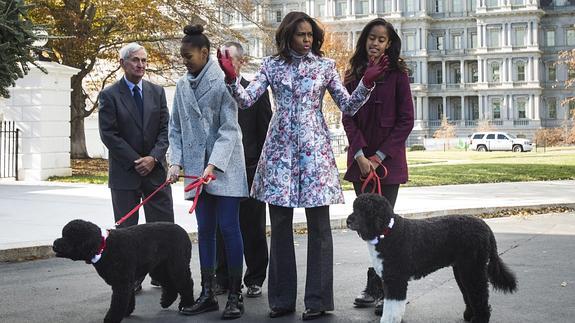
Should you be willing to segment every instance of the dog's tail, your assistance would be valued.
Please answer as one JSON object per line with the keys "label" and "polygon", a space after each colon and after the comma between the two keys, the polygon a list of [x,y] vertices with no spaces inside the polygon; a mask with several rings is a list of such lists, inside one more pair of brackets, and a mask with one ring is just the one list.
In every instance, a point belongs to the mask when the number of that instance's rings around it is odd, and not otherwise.
{"label": "dog's tail", "polygon": [[489,279],[492,284],[496,290],[502,291],[504,293],[514,293],[517,289],[517,281],[514,273],[507,267],[498,254],[496,242],[495,237],[491,231],[490,243],[491,241],[491,247],[488,268],[488,273]]}

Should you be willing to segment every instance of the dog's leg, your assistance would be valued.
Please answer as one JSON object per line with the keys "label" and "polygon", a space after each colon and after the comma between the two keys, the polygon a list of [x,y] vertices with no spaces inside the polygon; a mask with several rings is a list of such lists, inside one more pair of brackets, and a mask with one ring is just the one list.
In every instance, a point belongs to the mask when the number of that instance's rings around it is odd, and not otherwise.
{"label": "dog's leg", "polygon": [[473,314],[471,318],[471,323],[485,323],[489,322],[490,316],[490,308],[488,301],[489,294],[487,273],[485,265],[482,266],[478,264],[472,263],[458,269],[461,281],[467,294],[469,304]]}
{"label": "dog's leg", "polygon": [[180,294],[180,302],[178,308],[188,307],[194,304],[193,285],[193,281],[191,277],[191,271],[190,273],[189,263],[182,262],[178,264],[173,264],[171,267],[167,268],[169,274],[169,278],[171,281],[170,285],[173,286],[174,290],[176,293],[176,298],[178,293]]}
{"label": "dog's leg", "polygon": [[383,284],[384,286],[384,294],[385,292],[383,311],[380,323],[400,323],[405,312],[406,300],[407,284],[407,280],[384,280]]}
{"label": "dog's leg", "polygon": [[178,294],[176,288],[174,284],[174,279],[172,279],[169,272],[167,263],[165,262],[153,268],[150,272],[150,277],[160,283],[162,290],[160,304],[162,308],[167,308],[172,305],[177,298]]}
{"label": "dog's leg", "polygon": [[126,313],[125,312],[125,317],[126,317],[130,316],[133,312],[135,308],[135,292],[133,291],[132,290],[129,302]]}
{"label": "dog's leg", "polygon": [[371,261],[372,261],[372,265],[375,271],[380,278],[384,277],[383,276],[383,259],[382,259],[378,257],[379,253],[376,249],[376,246],[372,244],[368,243],[367,242],[367,246]]}
{"label": "dog's leg", "polygon": [[455,265],[454,267],[453,265],[453,271],[455,279],[460,290],[462,294],[464,301],[466,307],[463,316],[465,321],[470,321],[473,316],[473,312],[471,307],[470,304],[466,289],[465,288],[462,281],[462,276],[461,269],[459,266]]}
{"label": "dog's leg", "polygon": [[127,311],[130,300],[130,296],[133,295],[133,281],[131,281],[127,284],[115,285],[112,286],[112,293],[111,304],[109,309],[104,319],[104,323],[116,323],[121,321],[124,317],[124,315]]}

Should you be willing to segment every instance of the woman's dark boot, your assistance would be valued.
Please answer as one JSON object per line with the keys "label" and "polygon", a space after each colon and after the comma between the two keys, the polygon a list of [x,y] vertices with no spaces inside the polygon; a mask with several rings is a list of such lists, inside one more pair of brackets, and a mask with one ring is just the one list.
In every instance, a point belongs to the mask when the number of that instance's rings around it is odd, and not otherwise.
{"label": "woman's dark boot", "polygon": [[241,276],[239,277],[231,277],[229,283],[229,291],[228,300],[225,308],[222,315],[222,319],[233,319],[240,318],[244,312],[244,307],[243,298],[241,292]]}
{"label": "woman's dark boot", "polygon": [[373,267],[369,267],[367,274],[367,283],[365,289],[355,299],[353,304],[357,307],[367,307],[375,304],[378,299],[383,297],[383,293],[382,282],[381,278],[377,275]]}
{"label": "woman's dark boot", "polygon": [[209,272],[202,272],[202,289],[201,293],[199,297],[192,306],[187,307],[183,307],[179,309],[180,314],[187,315],[194,315],[206,312],[213,311],[217,311],[219,308],[218,302],[213,289],[215,284],[215,277],[214,273]]}

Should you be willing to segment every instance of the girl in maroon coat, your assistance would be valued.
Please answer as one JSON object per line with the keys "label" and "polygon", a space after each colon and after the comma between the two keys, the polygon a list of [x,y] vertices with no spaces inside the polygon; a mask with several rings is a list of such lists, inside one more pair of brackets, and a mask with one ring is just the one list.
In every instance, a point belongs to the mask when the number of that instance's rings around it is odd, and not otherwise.
{"label": "girl in maroon coat", "polygon": [[[414,120],[412,99],[407,67],[404,61],[400,58],[401,41],[391,24],[380,17],[369,22],[363,29],[350,62],[350,68],[346,73],[344,84],[350,93],[356,88],[370,60],[378,60],[387,55],[390,69],[378,80],[370,98],[364,106],[353,116],[344,115],[342,120],[349,143],[347,164],[348,168],[344,178],[352,183],[357,196],[362,193],[362,181],[373,168],[381,178],[381,194],[386,197],[393,207],[397,197],[399,185],[408,182],[408,169],[406,159],[405,143],[413,127]],[[365,307],[373,304],[382,297],[381,280],[376,275],[375,270],[371,267],[368,271],[368,283],[366,289],[355,299],[354,304],[358,307]],[[382,301],[376,305],[376,314],[381,315]],[[379,165],[384,165],[389,173],[384,179],[384,169]],[[371,184],[366,187],[365,192],[371,192]]]}

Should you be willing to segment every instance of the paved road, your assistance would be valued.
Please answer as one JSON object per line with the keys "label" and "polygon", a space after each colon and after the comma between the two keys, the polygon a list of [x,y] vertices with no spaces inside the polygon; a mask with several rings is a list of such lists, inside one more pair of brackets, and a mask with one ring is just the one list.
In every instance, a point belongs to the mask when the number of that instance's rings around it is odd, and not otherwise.
{"label": "paved road", "polygon": [[[491,292],[492,322],[518,323],[533,322],[572,322],[575,315],[575,261],[572,256],[575,252],[575,213],[568,214],[502,218],[487,220],[495,232],[502,258],[517,274],[520,290],[515,294],[507,295]],[[109,303],[110,289],[97,275],[92,266],[64,259],[51,258],[32,262],[14,263],[0,263],[0,322],[101,322]],[[325,318],[315,322],[377,322],[370,309],[354,309],[350,302],[363,286],[367,261],[365,246],[353,231],[334,230],[334,261],[336,310]],[[411,282],[408,293],[408,302],[404,322],[415,323],[444,322],[462,322],[463,302],[450,269],[443,269],[420,280]],[[135,313],[124,322],[219,322],[220,312],[214,312],[195,317],[184,317],[177,314],[173,306],[168,310],[161,310],[159,304],[160,290],[145,284],[144,291],[138,296]],[[264,286],[264,298],[246,300],[246,314],[236,322],[300,322],[303,308],[303,284],[305,276],[306,235],[297,235],[296,241],[299,281],[298,309],[295,315],[273,320],[267,318],[267,291]],[[199,294],[199,268],[196,245],[194,244],[192,270],[196,283],[195,290]],[[225,297],[219,297],[221,307],[225,302]]]}
{"label": "paved road", "polygon": [[[42,182],[36,183],[5,182],[0,185],[0,251],[14,248],[44,245],[50,245],[55,238],[59,237],[62,227],[70,220],[80,218],[88,220],[107,228],[113,227],[113,217],[109,189],[104,185],[69,184]],[[400,188],[396,209],[399,214],[425,213],[435,215],[465,209],[469,212],[473,210],[506,207],[554,204],[575,205],[575,181],[551,181],[542,182],[499,183],[446,186]],[[190,232],[194,232],[198,229],[194,217],[186,212],[191,205],[190,201],[183,200],[183,185],[174,185],[174,202],[176,222]],[[355,194],[348,190],[345,194],[346,204],[330,206],[331,219],[345,219],[351,210]],[[303,209],[296,209],[294,216],[294,223],[306,222]]]}

